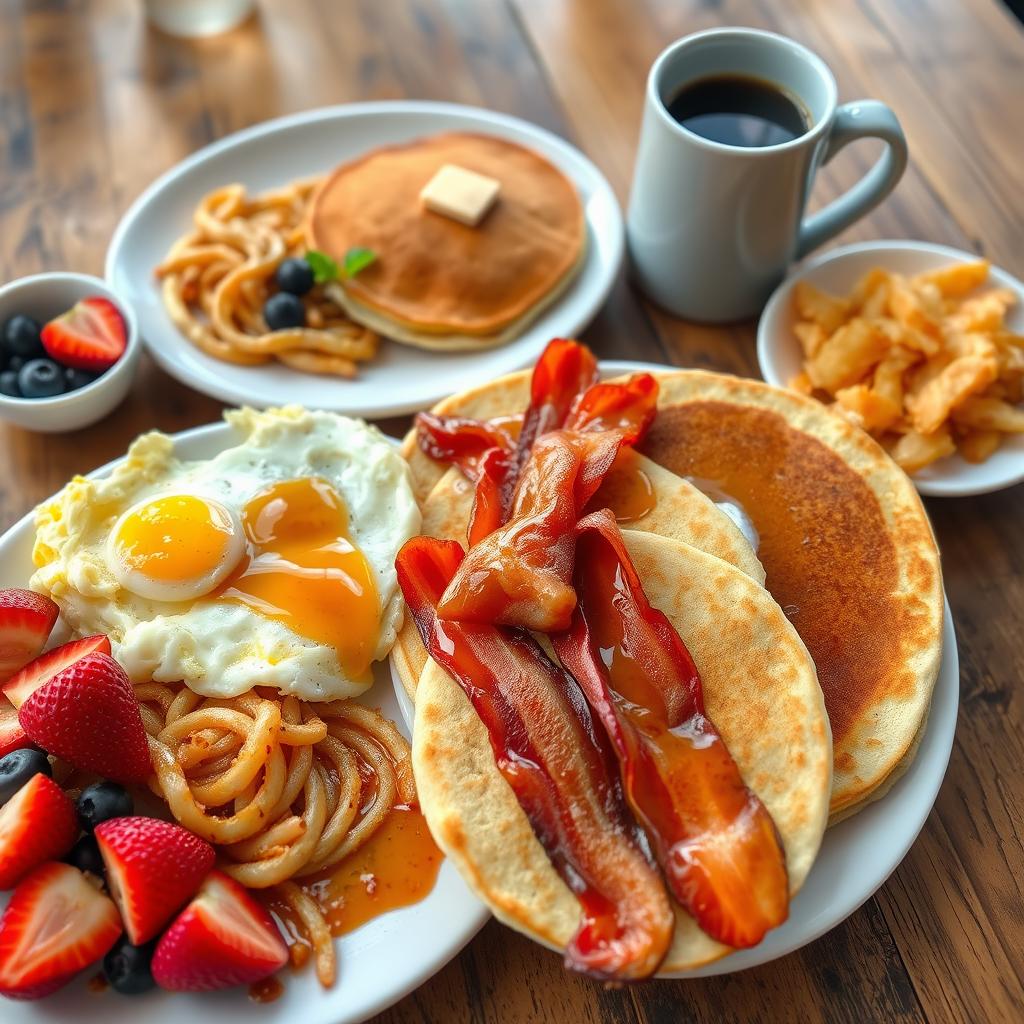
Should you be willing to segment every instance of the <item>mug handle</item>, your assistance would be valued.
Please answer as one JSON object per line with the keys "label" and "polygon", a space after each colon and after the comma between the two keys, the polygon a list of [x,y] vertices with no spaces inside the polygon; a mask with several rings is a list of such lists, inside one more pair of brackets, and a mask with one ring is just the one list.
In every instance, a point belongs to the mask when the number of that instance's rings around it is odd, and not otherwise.
{"label": "mug handle", "polygon": [[844,104],[837,108],[819,166],[823,166],[851,141],[866,137],[880,138],[886,145],[886,150],[867,174],[843,195],[802,223],[798,237],[796,259],[800,258],[849,226],[876,206],[891,192],[903,174],[908,159],[907,142],[895,113],[883,103],[873,100],[861,100]]}

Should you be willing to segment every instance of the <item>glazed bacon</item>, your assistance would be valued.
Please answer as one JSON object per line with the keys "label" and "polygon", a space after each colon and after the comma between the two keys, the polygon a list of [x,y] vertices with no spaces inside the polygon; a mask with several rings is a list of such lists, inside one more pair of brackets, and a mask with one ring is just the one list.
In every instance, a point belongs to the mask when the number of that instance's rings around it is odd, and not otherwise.
{"label": "glazed bacon", "polygon": [[428,653],[459,683],[486,727],[498,769],[509,784],[556,869],[581,902],[581,925],[566,949],[565,964],[571,969],[606,980],[636,980],[654,974],[665,955],[673,935],[674,917],[662,880],[640,845],[640,833],[625,804],[608,743],[575,682],[547,657],[535,640],[525,631],[439,620],[435,606],[464,558],[458,543],[420,537],[406,543],[395,562],[400,585]]}
{"label": "glazed bacon", "polygon": [[520,474],[505,525],[494,529],[502,514],[499,508],[501,483],[482,478],[478,486],[470,535],[473,545],[437,609],[440,618],[514,626],[548,633],[567,629],[577,600],[571,581],[575,538],[574,529],[591,497],[598,490],[621,448],[638,443],[654,419],[658,386],[652,376],[640,373],[625,383],[596,383],[579,397],[568,415],[564,429],[545,432],[536,439]]}
{"label": "glazed bacon", "polygon": [[574,581],[579,599],[569,631],[551,638],[559,660],[577,680],[608,735],[617,756],[627,801],[644,827],[673,894],[708,936],[733,947],[751,947],[788,916],[788,882],[783,849],[772,819],[761,801],[744,783],[737,766],[705,711],[701,679],[687,648],[668,619],[649,604],[611,512],[602,509],[578,523]]}

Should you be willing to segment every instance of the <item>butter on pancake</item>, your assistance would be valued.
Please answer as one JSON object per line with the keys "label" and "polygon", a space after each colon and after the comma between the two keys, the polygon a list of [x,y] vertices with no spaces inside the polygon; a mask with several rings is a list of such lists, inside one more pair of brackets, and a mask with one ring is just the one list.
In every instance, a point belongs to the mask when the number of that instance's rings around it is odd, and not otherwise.
{"label": "butter on pancake", "polygon": [[938,551],[920,499],[909,479],[868,435],[813,400],[755,382],[696,370],[659,374],[659,415],[640,449],[653,460],[680,475],[712,480],[744,505],[760,535],[758,555],[766,570],[766,586],[791,619],[815,662],[832,728],[835,758],[831,821],[838,821],[885,793],[912,760],[926,720],[942,654],[943,596]]}
{"label": "butter on pancake", "polygon": [[[336,169],[325,181],[311,204],[306,230],[309,246],[339,259],[353,246],[373,250],[377,260],[358,274],[332,286],[332,292],[352,318],[399,341],[437,350],[478,349],[509,341],[565,289],[582,265],[587,242],[583,206],[573,183],[551,163],[531,150],[507,140],[481,134],[449,133],[378,149]],[[442,166],[453,165],[500,182],[500,198],[475,227],[426,208],[420,194]]]}

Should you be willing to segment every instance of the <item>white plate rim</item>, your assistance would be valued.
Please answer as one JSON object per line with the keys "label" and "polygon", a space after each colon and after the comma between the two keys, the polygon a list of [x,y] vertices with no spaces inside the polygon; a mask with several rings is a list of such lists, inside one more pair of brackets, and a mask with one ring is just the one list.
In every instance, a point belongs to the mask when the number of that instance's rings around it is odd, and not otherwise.
{"label": "white plate rim", "polygon": [[[125,242],[153,201],[165,190],[208,162],[235,148],[280,131],[336,119],[410,114],[475,120],[477,128],[517,133],[544,144],[563,158],[562,172],[571,175],[564,163],[582,167],[608,216],[599,227],[585,209],[590,248],[598,228],[610,257],[598,283],[593,284],[584,308],[574,319],[558,325],[558,333],[572,337],[581,332],[603,306],[621,271],[625,248],[625,232],[621,209],[609,181],[591,159],[572,143],[546,128],[515,116],[470,105],[428,100],[377,100],[321,107],[289,114],[251,125],[202,147],[161,174],[130,205],[117,224],[107,248],[103,277],[115,289]],[[193,389],[227,403],[266,406],[271,403],[246,394],[245,390],[220,381],[215,373],[203,374],[180,364],[143,330],[140,312],[140,334],[149,353],[165,372]],[[319,402],[317,408],[374,419],[407,414],[434,404],[451,391],[440,382],[413,401],[377,401],[373,405],[347,406],[344,401]],[[527,334],[547,323],[582,282],[583,274],[527,330]],[[536,351],[526,349],[500,371],[509,372],[530,364],[539,354],[543,342],[537,341]],[[479,353],[480,358],[509,347],[501,346]]]}
{"label": "white plate rim", "polygon": [[[942,657],[923,737],[912,765],[883,797],[826,831],[818,857],[804,885],[791,904],[790,920],[769,934],[759,946],[738,952],[695,970],[657,974],[657,978],[681,980],[731,974],[774,961],[808,945],[847,919],[883,885],[907,854],[928,819],[945,776],[952,749],[959,706],[959,658],[954,625],[948,600],[944,595]],[[885,836],[884,856],[878,858],[870,871],[862,871],[863,861],[859,857],[835,907],[804,909],[815,888],[825,888],[835,897],[834,887],[820,885],[823,871],[839,848],[836,860],[842,860],[842,845],[849,846],[857,834],[897,804],[909,803],[911,808],[894,816],[901,827],[894,843],[892,831],[883,823],[874,828]],[[600,367],[603,377],[638,372],[663,373],[686,369],[678,366],[626,360],[601,360]],[[410,704],[392,664],[391,676],[397,699],[406,707]],[[906,799],[915,786],[920,792],[916,800]]]}
{"label": "white plate rim", "polygon": [[[822,267],[851,256],[873,252],[918,252],[943,257],[951,261],[968,262],[986,258],[979,254],[938,243],[914,240],[885,239],[850,244],[829,250],[808,260],[788,274],[773,292],[765,306],[758,321],[756,347],[759,369],[765,382],[786,389],[787,383],[778,375],[775,354],[777,346],[770,332],[789,300],[795,285]],[[965,497],[991,493],[1014,486],[1024,481],[1024,451],[1017,458],[1017,467],[995,480],[987,482],[973,482],[955,475],[935,479],[919,476],[910,477],[916,488],[925,497]],[[989,273],[994,282],[1017,291],[1024,306],[1024,282],[993,262]]]}
{"label": "white plate rim", "polygon": [[[342,951],[340,979],[332,989],[324,990],[316,983],[309,965],[298,975],[284,974],[285,993],[304,984],[315,995],[289,1010],[285,1000],[258,1005],[247,998],[244,988],[204,994],[176,994],[157,992],[142,997],[124,998],[111,991],[82,1000],[83,980],[97,973],[95,965],[56,995],[39,1001],[3,1002],[3,1020],[12,1024],[31,1024],[59,1017],[61,1006],[66,1010],[69,999],[77,999],[84,1024],[130,1024],[141,1015],[158,1024],[184,1024],[192,1013],[208,1013],[233,1023],[252,1020],[273,1024],[295,1024],[301,1012],[303,1024],[357,1024],[387,1009],[432,977],[454,958],[489,920],[490,912],[463,883],[447,858],[440,867],[445,876],[421,902],[386,913],[370,922],[385,921],[393,915],[413,915],[446,889],[459,903],[447,902],[439,911],[445,927],[430,931],[431,940],[419,946],[426,954],[418,964],[399,974],[384,949],[380,955],[379,977],[385,979],[394,978],[394,983],[353,1007],[345,987],[346,957]],[[221,421],[194,427],[169,435],[176,451],[198,443],[228,442],[237,435],[228,423]],[[0,535],[0,573],[6,569],[7,549],[24,543],[33,528],[34,512],[30,510]],[[84,474],[88,478],[104,477],[125,460],[123,454]],[[380,663],[370,694],[384,686],[384,695],[390,696],[384,674],[388,672],[387,663]],[[412,734],[408,703],[397,702],[404,731]],[[6,904],[6,893],[0,893],[0,911]],[[26,579],[31,566],[16,571]],[[400,441],[385,434],[386,439],[397,446]],[[348,934],[335,942],[337,946],[349,938]]]}

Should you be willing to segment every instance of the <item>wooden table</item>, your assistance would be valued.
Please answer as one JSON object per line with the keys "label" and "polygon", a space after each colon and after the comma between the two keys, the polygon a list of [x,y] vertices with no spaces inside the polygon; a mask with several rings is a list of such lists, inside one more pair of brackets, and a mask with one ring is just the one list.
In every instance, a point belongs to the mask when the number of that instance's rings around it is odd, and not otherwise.
{"label": "wooden table", "polygon": [[[1024,32],[997,0],[717,0],[261,0],[259,18],[226,36],[195,43],[176,41],[146,28],[138,0],[0,0],[0,267],[4,279],[58,267],[102,274],[104,250],[119,215],[152,178],[200,146],[246,125],[292,111],[353,100],[417,97],[484,105],[534,120],[579,144],[608,175],[623,202],[627,198],[647,66],[662,48],[680,35],[721,24],[747,24],[791,34],[821,54],[836,72],[842,100],[874,95],[895,107],[909,138],[912,164],[894,196],[842,239],[916,237],[973,249],[1024,277],[1024,214],[1020,170],[1024,163]],[[844,924],[797,954],[738,976],[611,990],[563,973],[558,958],[493,922],[444,971],[379,1019],[390,1022],[485,1022],[852,1021],[1011,1021],[1024,1019],[1024,780],[1024,705],[1019,688],[1024,674],[1024,547],[1020,535],[1023,487],[987,497],[927,502],[943,551],[946,584],[957,625],[963,679],[961,713],[949,774],[922,835],[888,883]],[[138,432],[155,427],[169,432],[218,419],[222,407],[171,380],[147,361],[131,400],[105,421],[76,435],[46,438],[0,425],[0,525],[7,526],[67,479],[119,455]],[[602,356],[629,357],[757,375],[751,322],[717,330],[676,321],[648,305],[622,282],[584,337]],[[843,153],[819,178],[814,202],[825,202],[859,178],[875,155],[869,142]]]}

